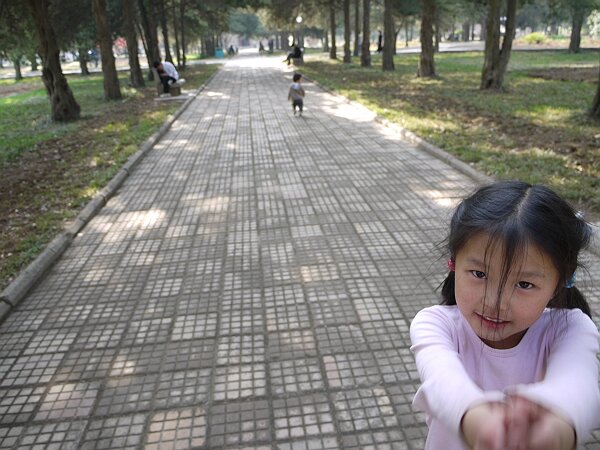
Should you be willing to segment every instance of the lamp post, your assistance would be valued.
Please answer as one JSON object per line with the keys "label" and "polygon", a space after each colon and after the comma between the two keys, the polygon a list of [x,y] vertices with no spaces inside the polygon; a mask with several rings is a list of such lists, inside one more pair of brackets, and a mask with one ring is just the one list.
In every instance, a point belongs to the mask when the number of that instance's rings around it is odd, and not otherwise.
{"label": "lamp post", "polygon": [[303,40],[301,34],[301,24],[303,20],[303,19],[299,14],[296,18],[297,28],[297,43],[298,47],[302,48],[303,46]]}

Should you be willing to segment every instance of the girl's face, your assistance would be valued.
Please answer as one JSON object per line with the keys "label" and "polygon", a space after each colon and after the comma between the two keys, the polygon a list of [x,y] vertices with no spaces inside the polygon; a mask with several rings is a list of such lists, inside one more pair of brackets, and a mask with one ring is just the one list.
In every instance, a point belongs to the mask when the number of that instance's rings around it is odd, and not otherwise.
{"label": "girl's face", "polygon": [[502,245],[495,243],[488,248],[490,235],[484,233],[479,233],[469,240],[466,245],[455,255],[455,295],[457,304],[462,314],[479,337],[490,347],[501,349],[511,348],[517,345],[527,330],[540,316],[555,292],[558,283],[559,275],[551,260],[543,251],[533,244],[527,246],[522,259],[510,271],[502,292],[498,309],[497,293],[500,286],[504,259]]}

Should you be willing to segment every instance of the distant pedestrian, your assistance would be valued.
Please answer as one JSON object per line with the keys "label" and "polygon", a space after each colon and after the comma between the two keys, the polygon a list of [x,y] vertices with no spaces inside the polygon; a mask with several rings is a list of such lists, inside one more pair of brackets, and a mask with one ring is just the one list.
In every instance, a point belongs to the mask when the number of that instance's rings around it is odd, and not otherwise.
{"label": "distant pedestrian", "polygon": [[383,50],[383,36],[381,31],[379,29],[378,34],[378,40],[377,49],[377,53],[381,53]]}
{"label": "distant pedestrian", "polygon": [[297,107],[299,111],[299,116],[302,116],[303,110],[303,100],[305,96],[305,92],[302,86],[302,75],[299,73],[295,73],[293,76],[293,82],[290,87],[288,94],[288,101],[292,101],[293,112],[295,116]]}

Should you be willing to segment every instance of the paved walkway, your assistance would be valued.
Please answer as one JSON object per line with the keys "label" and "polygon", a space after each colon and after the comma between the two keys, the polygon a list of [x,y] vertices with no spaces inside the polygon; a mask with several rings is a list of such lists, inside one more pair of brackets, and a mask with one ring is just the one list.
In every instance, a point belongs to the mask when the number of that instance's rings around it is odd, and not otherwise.
{"label": "paved walkway", "polygon": [[[47,276],[0,326],[0,448],[51,449],[263,448],[268,449],[422,449],[426,430],[422,416],[411,411],[410,403],[419,381],[409,349],[408,323],[419,309],[437,302],[434,292],[446,270],[434,244],[443,238],[451,206],[473,188],[473,182],[454,169],[401,141],[395,133],[373,121],[373,115],[307,83],[306,116],[293,118],[286,96],[292,74],[275,58],[235,58],[219,72],[126,181],[120,190],[88,225]],[[600,286],[591,286],[588,275],[584,281],[597,319],[600,315]],[[588,256],[590,275],[600,281],[600,258]],[[600,448],[599,432],[587,449]]]}

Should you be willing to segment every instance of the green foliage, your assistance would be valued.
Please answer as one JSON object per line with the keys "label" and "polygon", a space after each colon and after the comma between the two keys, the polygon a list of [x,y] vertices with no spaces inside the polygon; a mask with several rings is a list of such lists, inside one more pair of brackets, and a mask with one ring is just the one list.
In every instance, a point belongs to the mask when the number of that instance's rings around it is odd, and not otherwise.
{"label": "green foliage", "polygon": [[547,43],[548,39],[543,33],[539,32],[535,32],[527,35],[522,38],[527,44],[542,44]]}
{"label": "green foliage", "polygon": [[240,35],[244,38],[248,38],[264,34],[264,30],[259,18],[256,14],[242,10],[234,10],[229,18],[229,32]]}
{"label": "green foliage", "polygon": [[589,16],[587,20],[587,24],[589,31],[590,35],[595,38],[600,38],[600,10],[594,10]]}

